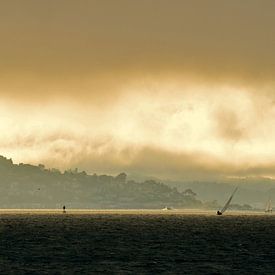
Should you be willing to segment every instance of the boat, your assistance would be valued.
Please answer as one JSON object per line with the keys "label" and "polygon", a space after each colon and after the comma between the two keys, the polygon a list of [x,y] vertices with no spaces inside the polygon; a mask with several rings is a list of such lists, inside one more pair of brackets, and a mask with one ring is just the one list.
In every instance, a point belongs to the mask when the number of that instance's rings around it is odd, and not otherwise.
{"label": "boat", "polygon": [[271,199],[269,199],[266,206],[265,212],[268,213],[272,213],[272,206]]}
{"label": "boat", "polygon": [[174,209],[171,207],[167,207],[167,206],[162,209],[163,210],[165,211],[172,210]]}
{"label": "boat", "polygon": [[239,187],[236,187],[233,192],[231,196],[230,196],[228,200],[222,209],[217,211],[217,215],[221,215],[226,211],[230,204],[232,199],[236,192],[238,188]]}

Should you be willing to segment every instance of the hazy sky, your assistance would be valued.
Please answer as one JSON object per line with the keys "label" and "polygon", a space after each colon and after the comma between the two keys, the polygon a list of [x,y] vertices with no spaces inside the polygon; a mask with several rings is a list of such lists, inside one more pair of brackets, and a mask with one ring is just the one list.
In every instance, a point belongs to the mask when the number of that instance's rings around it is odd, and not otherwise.
{"label": "hazy sky", "polygon": [[45,163],[49,167],[69,168],[77,166],[90,172],[108,173],[129,172],[175,179],[196,178],[209,178],[219,176],[243,176],[250,175],[275,176],[275,15],[275,1],[233,0],[168,0],[118,0],[114,1],[100,0],[51,0],[47,1],[27,0],[1,0],[0,5],[0,153],[13,158],[15,162]]}

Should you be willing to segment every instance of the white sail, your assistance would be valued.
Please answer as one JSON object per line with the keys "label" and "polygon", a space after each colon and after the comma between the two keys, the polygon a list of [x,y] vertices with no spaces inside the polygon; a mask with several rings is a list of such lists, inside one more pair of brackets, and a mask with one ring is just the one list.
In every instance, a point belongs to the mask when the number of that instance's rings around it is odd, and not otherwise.
{"label": "white sail", "polygon": [[224,206],[220,212],[223,213],[225,212],[230,204],[231,201],[238,188],[236,187],[232,194]]}
{"label": "white sail", "polygon": [[270,198],[266,206],[265,212],[272,212],[272,207],[271,200]]}

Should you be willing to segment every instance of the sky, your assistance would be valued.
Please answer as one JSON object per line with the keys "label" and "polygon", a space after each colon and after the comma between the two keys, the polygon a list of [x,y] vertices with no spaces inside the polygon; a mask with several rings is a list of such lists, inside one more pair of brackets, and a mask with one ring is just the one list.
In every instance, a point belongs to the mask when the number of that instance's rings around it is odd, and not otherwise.
{"label": "sky", "polygon": [[104,0],[51,0],[47,1],[25,0],[1,0],[0,6],[0,154],[13,159],[15,163],[41,163],[62,169],[77,167],[90,172],[114,174],[124,171],[129,174],[138,174],[166,179],[211,179],[219,177],[232,177],[256,176],[275,177],[275,50],[275,2],[271,0],[229,0],[141,0],[137,1],[125,0],[110,1]]}

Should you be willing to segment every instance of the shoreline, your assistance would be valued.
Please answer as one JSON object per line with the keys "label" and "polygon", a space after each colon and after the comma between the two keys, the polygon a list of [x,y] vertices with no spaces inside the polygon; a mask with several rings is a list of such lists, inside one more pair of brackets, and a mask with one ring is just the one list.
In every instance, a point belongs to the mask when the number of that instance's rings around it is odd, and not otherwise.
{"label": "shoreline", "polygon": [[[212,216],[216,216],[216,210],[191,209],[175,209],[171,210],[151,209],[66,209],[66,213],[63,213],[63,209],[0,209],[0,214],[38,214],[36,215],[42,214],[67,215],[65,214],[73,215],[100,215],[98,214],[105,215],[197,215]],[[263,211],[228,211],[222,216],[257,216],[261,215],[268,216],[272,216],[274,213],[266,213]]]}

